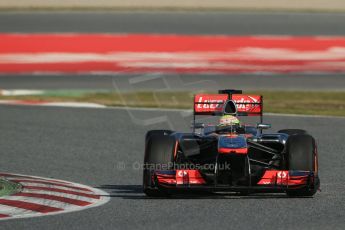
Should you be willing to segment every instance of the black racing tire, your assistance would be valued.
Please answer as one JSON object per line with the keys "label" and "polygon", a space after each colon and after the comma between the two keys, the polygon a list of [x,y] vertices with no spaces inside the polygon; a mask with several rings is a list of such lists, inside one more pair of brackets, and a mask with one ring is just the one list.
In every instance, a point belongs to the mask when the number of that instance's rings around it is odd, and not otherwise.
{"label": "black racing tire", "polygon": [[284,133],[290,135],[303,134],[307,134],[307,131],[306,130],[298,129],[281,129],[283,130],[279,130],[278,133]]}
{"label": "black racing tire", "polygon": [[165,189],[164,191],[155,185],[155,183],[152,179],[152,169],[157,169],[168,170],[173,167],[175,146],[175,138],[171,136],[165,135],[152,135],[147,141],[144,160],[145,167],[143,171],[143,190],[146,195],[150,197],[160,197],[169,196],[169,194]]}
{"label": "black racing tire", "polygon": [[[296,134],[289,137],[286,144],[287,160],[288,169],[291,170],[316,171],[317,164],[315,160],[316,158],[316,146],[315,141],[313,137],[307,134]],[[318,178],[316,178],[317,181],[312,185],[305,188],[287,191],[287,195],[294,197],[304,196],[303,197],[309,196],[313,196],[316,192],[318,188]]]}
{"label": "black racing tire", "polygon": [[174,132],[170,130],[151,130],[147,132],[145,137],[145,141],[146,145],[148,141],[152,136],[158,135],[162,136],[169,135]]}

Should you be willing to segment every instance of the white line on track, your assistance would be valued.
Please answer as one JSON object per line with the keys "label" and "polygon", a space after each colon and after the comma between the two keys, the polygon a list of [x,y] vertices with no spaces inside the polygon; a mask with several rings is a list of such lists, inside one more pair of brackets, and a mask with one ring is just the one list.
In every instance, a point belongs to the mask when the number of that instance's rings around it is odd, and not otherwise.
{"label": "white line on track", "polygon": [[[27,189],[24,188],[22,191],[24,193],[30,193],[35,194],[48,195],[59,196],[63,196],[72,199],[88,202],[92,202],[91,203],[95,201],[95,199],[87,197],[80,196],[71,194],[66,195],[59,192],[49,191],[43,191]],[[96,200],[98,200],[97,198]]]}
{"label": "white line on track", "polygon": [[[16,201],[20,199],[20,201],[21,201],[30,202],[28,203],[43,205],[56,208],[67,210],[78,208],[79,207],[68,203],[46,199],[29,197],[15,196],[10,196],[5,198],[7,199],[5,200],[11,200]],[[35,211],[31,212],[34,213],[34,212]]]}
{"label": "white line on track", "polygon": [[[125,107],[107,107],[107,109],[123,110],[140,111],[144,111],[151,112],[149,111],[156,112],[183,112],[183,113],[192,115],[193,114],[193,110],[180,109],[176,109],[156,108],[145,108]],[[279,116],[294,117],[298,117],[325,118],[330,118],[345,119],[344,117],[331,116],[321,115],[311,115],[297,114],[293,114],[275,113],[264,113],[264,116]]]}
{"label": "white line on track", "polygon": [[[134,111],[160,112],[180,112],[187,116],[193,114],[192,110],[183,109],[163,108],[156,108],[130,107],[122,106],[124,107],[116,106],[106,106],[98,104],[90,103],[77,103],[73,102],[55,103],[31,104],[23,103],[22,105],[20,102],[16,103],[15,101],[11,100],[0,100],[0,104],[6,105],[21,106],[40,106],[59,107],[80,108],[103,109],[123,110]],[[333,116],[321,115],[313,115],[295,114],[273,113],[264,113],[264,116],[274,116],[295,117],[324,118],[341,119],[345,119],[344,117]]]}
{"label": "white line on track", "polygon": [[[23,215],[31,215],[32,213],[32,211],[26,209],[16,208],[18,207],[13,207],[5,205],[1,205],[0,203],[0,206],[1,214],[3,214],[11,216],[11,214],[16,213]],[[6,219],[8,218],[1,218],[0,220]]]}
{"label": "white line on track", "polygon": [[19,182],[20,184],[24,186],[24,189],[27,186],[36,186],[48,188],[55,188],[65,190],[73,191],[81,193],[89,194],[93,194],[95,193],[91,190],[89,191],[85,191],[78,189],[70,188],[63,186],[56,185],[52,184],[50,185],[41,183],[38,181],[37,183],[27,182]]}
{"label": "white line on track", "polygon": [[76,183],[61,180],[16,174],[4,173],[0,173],[0,176],[8,180],[17,181],[24,180],[21,184],[24,188],[18,193],[0,197],[0,220],[4,220],[16,218],[36,217],[40,216],[51,215],[76,211],[80,211],[84,209],[95,207],[105,204],[110,200],[109,194],[101,190]]}

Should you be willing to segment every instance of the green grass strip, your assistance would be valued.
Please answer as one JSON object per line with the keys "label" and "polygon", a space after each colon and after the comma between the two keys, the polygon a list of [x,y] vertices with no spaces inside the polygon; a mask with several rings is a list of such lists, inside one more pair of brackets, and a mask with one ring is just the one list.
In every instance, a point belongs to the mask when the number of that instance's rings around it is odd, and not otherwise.
{"label": "green grass strip", "polygon": [[12,182],[4,179],[0,179],[0,197],[5,196],[11,195],[17,193],[21,191],[22,187],[19,183]]}
{"label": "green grass strip", "polygon": [[[96,103],[109,106],[148,107],[155,108],[170,108],[193,109],[193,95],[198,92],[176,91],[129,92],[95,91],[66,91],[47,91],[44,95],[22,96],[0,96],[0,99],[5,100],[15,99],[24,100],[35,100],[53,102],[87,102]],[[318,115],[341,116],[345,116],[345,92],[341,91],[337,92],[333,92],[322,91],[318,92],[314,91],[309,92],[305,91],[246,91],[245,94],[259,94],[264,96],[264,112],[275,113],[295,114]]]}

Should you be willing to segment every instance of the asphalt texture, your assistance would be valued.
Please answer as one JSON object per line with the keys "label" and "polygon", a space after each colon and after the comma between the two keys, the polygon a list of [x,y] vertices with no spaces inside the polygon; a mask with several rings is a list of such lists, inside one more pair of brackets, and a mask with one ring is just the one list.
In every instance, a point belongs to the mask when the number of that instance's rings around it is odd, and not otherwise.
{"label": "asphalt texture", "polygon": [[189,114],[178,112],[162,112],[136,110],[57,108],[22,106],[0,106],[0,130],[1,171],[56,178],[85,184],[104,189],[110,194],[111,200],[103,206],[82,211],[53,216],[2,221],[0,227],[2,229],[164,229],[344,229],[345,221],[345,180],[344,173],[345,157],[344,152],[345,118],[333,118],[266,116],[265,120],[272,123],[273,131],[285,128],[300,128],[308,130],[316,139],[319,147],[319,161],[322,192],[318,192],[314,198],[288,198],[284,195],[274,194],[269,195],[235,196],[177,197],[170,199],[152,199],[145,197],[141,191],[142,171],[135,168],[143,161],[144,141],[145,132],[151,129],[166,128],[188,131],[191,118]]}
{"label": "asphalt texture", "polygon": [[[345,14],[315,13],[278,13],[222,12],[142,12],[138,11],[130,12],[35,12],[31,13],[23,12],[0,12],[0,33],[149,33],[172,34],[216,34],[239,35],[294,35],[298,36],[311,35],[344,35]],[[345,80],[343,74],[324,75],[320,74],[299,74],[275,75],[262,73],[254,75],[238,75],[234,74],[228,75],[195,75],[183,74],[176,76],[168,75],[170,83],[166,87],[166,81],[163,87],[180,90],[188,89],[193,90],[196,82],[208,81],[209,85],[202,83],[203,89],[216,90],[218,85],[245,89],[294,90],[345,90]],[[139,75],[129,75],[117,74],[113,76],[95,75],[66,75],[0,75],[0,89],[113,89],[113,78],[119,84],[123,85],[123,90],[135,90],[158,89],[162,86],[161,82],[134,84],[129,81]],[[189,86],[186,82],[192,82]]]}
{"label": "asphalt texture", "polygon": [[327,75],[321,74],[293,74],[285,75],[249,74],[236,75],[214,74],[119,74],[113,75],[18,75],[0,75],[0,89],[45,89],[49,90],[64,89],[92,89],[124,91],[170,90],[188,91],[199,90],[217,90],[223,88],[236,88],[244,90],[275,90],[290,91],[297,90],[302,91],[306,90],[311,91],[345,91],[345,76],[342,74],[331,74]]}
{"label": "asphalt texture", "polygon": [[218,12],[145,12],[136,11],[132,12],[46,12],[20,13],[16,12],[10,13],[0,13],[0,32],[36,33],[49,32],[70,32],[93,33],[148,33],[181,34],[224,34],[243,35],[264,34],[287,35],[344,35],[345,14],[317,13],[274,13]]}

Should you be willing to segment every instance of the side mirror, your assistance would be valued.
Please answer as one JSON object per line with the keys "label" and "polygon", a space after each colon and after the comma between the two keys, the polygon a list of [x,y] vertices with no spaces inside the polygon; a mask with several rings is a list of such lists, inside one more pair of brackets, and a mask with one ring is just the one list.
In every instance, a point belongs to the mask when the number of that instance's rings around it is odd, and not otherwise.
{"label": "side mirror", "polygon": [[225,102],[223,112],[224,115],[236,115],[237,113],[237,107],[234,101],[233,100],[229,100]]}
{"label": "side mirror", "polygon": [[192,124],[192,128],[197,129],[202,129],[206,126],[205,125],[204,123],[194,123],[196,124]]}
{"label": "side mirror", "polygon": [[203,123],[193,123],[191,127],[193,131],[193,133],[198,134],[202,134],[205,127],[205,124]]}
{"label": "side mirror", "polygon": [[257,125],[257,129],[267,129],[271,128],[271,124],[267,124],[259,123]]}

